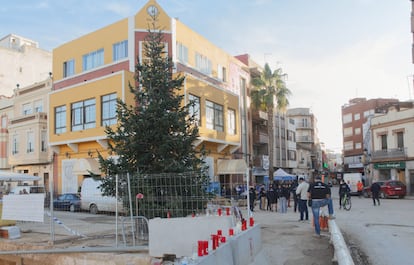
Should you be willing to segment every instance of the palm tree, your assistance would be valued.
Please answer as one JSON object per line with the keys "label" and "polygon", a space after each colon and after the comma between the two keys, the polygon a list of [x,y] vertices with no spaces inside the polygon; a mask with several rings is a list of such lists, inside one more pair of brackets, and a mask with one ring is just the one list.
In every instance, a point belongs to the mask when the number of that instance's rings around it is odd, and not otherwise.
{"label": "palm tree", "polygon": [[289,104],[288,98],[291,94],[291,91],[286,87],[285,78],[287,75],[279,68],[272,72],[270,66],[266,63],[263,70],[259,76],[252,76],[251,83],[254,89],[251,93],[252,102],[255,108],[255,109],[267,112],[268,122],[268,132],[269,142],[268,146],[269,164],[269,178],[272,179],[274,171],[273,163],[274,153],[274,115],[275,103],[277,112],[285,112],[287,107]]}

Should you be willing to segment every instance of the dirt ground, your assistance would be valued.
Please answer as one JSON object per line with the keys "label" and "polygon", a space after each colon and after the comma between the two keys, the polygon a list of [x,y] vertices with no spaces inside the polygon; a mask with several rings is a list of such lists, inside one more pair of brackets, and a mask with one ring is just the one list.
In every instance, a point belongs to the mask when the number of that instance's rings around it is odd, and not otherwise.
{"label": "dirt ground", "polygon": [[332,246],[329,241],[329,232],[322,232],[323,237],[319,238],[315,237],[314,229],[310,221],[306,222],[299,222],[299,214],[293,212],[292,208],[289,208],[288,213],[282,214],[278,212],[260,211],[254,212],[254,217],[257,223],[261,224],[263,247],[267,254],[270,264],[275,265],[331,265],[334,251]]}

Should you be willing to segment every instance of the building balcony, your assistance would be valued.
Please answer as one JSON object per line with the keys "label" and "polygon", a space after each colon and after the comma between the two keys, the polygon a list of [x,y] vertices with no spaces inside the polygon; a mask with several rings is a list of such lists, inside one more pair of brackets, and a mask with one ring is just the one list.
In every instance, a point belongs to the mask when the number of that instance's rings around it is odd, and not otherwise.
{"label": "building balcony", "polygon": [[10,124],[11,126],[15,126],[24,123],[28,123],[28,122],[32,123],[35,121],[39,121],[37,122],[43,121],[47,121],[47,113],[43,112],[35,112],[37,113],[28,114],[23,116],[19,116],[10,120]]}
{"label": "building balcony", "polygon": [[299,129],[308,129],[313,130],[314,128],[312,124],[305,123],[301,122],[297,123],[296,124],[296,128]]}
{"label": "building balcony", "polygon": [[253,135],[253,143],[256,144],[268,144],[269,142],[269,138],[267,133],[258,132]]}
{"label": "building balcony", "polygon": [[309,136],[297,136],[296,138],[296,142],[299,143],[313,143],[313,137]]}
{"label": "building balcony", "polygon": [[406,159],[407,155],[407,148],[405,147],[403,148],[398,148],[381,150],[377,150],[372,152],[371,155],[371,161],[375,161],[392,160]]}

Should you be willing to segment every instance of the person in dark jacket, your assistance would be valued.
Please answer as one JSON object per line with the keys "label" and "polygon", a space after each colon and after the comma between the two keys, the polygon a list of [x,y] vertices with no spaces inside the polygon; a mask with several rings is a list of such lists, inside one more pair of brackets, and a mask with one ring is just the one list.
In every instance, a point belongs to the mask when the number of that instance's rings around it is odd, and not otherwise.
{"label": "person in dark jacket", "polygon": [[256,192],[254,188],[252,186],[249,191],[249,199],[250,209],[253,213],[255,204],[256,196]]}
{"label": "person in dark jacket", "polygon": [[268,208],[268,210],[273,211],[277,211],[277,194],[275,189],[274,189],[272,184],[270,184],[269,187],[267,194]]}
{"label": "person in dark jacket", "polygon": [[378,182],[373,182],[371,185],[371,190],[373,202],[373,205],[376,206],[376,202],[378,203],[378,207],[380,204],[379,195],[381,188],[381,187]]}
{"label": "person in dark jacket", "polygon": [[280,202],[280,212],[283,213],[287,213],[287,208],[288,204],[287,203],[288,199],[290,196],[290,188],[286,185],[288,184],[283,184],[281,187],[279,196]]}
{"label": "person in dark jacket", "polygon": [[346,193],[349,197],[350,190],[349,185],[343,180],[340,181],[339,190],[339,209],[343,208],[342,207],[342,202],[345,195]]}

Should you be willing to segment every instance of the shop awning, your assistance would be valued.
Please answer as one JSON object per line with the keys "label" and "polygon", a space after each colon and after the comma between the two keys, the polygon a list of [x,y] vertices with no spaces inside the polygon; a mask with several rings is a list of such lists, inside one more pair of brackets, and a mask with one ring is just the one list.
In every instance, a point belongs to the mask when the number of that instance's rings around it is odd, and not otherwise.
{"label": "shop awning", "polygon": [[101,174],[99,162],[95,159],[91,158],[80,158],[82,159],[77,159],[77,160],[74,164],[73,169],[73,173],[77,175],[89,175],[94,174],[99,175]]}
{"label": "shop awning", "polygon": [[218,175],[233,174],[246,174],[247,166],[245,160],[241,159],[228,159],[230,160],[219,159],[217,163],[217,169],[218,167],[217,173]]}

